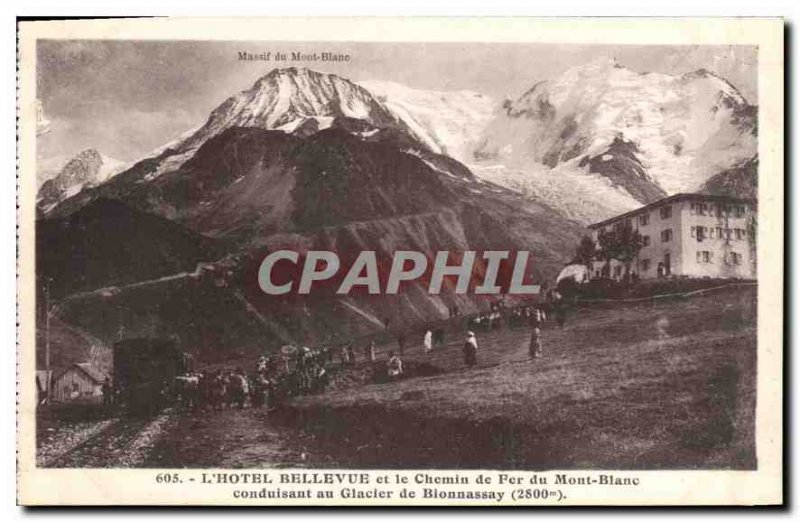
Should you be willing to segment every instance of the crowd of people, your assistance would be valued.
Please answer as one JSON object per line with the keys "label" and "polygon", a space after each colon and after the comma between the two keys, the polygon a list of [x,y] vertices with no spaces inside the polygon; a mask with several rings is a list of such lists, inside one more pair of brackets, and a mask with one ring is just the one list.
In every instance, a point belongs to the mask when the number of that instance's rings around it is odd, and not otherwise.
{"label": "crowd of people", "polygon": [[328,384],[328,374],[327,365],[330,361],[330,354],[326,351],[300,347],[285,346],[277,353],[270,355],[262,355],[257,361],[254,368],[249,372],[236,368],[202,370],[175,377],[174,383],[167,383],[165,392],[171,395],[179,404],[191,409],[218,411],[227,408],[243,408],[248,405],[254,408],[260,408],[296,395],[323,392]]}
{"label": "crowd of people", "polygon": [[[560,294],[552,291],[547,294],[546,305],[526,305],[509,308],[502,302],[492,303],[489,310],[471,318],[467,322],[467,331],[463,346],[463,356],[465,365],[469,367],[477,365],[478,344],[476,332],[489,332],[507,327],[528,327],[532,330],[529,345],[529,355],[532,360],[543,356],[542,342],[542,329],[548,318],[548,311],[554,315],[556,323],[559,327],[563,327],[566,320],[567,306]],[[423,336],[422,343],[423,354],[427,354],[432,352],[435,346],[444,344],[444,329],[440,327],[435,329],[427,328]],[[402,356],[405,344],[405,338],[402,334],[398,339],[398,344]],[[451,318],[455,316],[451,309]]]}
{"label": "crowd of people", "polygon": [[[316,348],[285,346],[274,353],[261,355],[250,372],[245,372],[242,368],[203,370],[177,377],[171,391],[179,402],[189,408],[220,410],[227,407],[244,408],[247,403],[256,409],[299,395],[324,392],[330,383],[331,369],[337,356],[340,370],[352,367],[362,361],[378,371],[383,371],[390,381],[404,377],[404,358],[406,349],[417,345],[423,355],[431,354],[437,346],[445,345],[446,328],[441,325],[423,327],[418,341],[407,344],[406,333],[399,333],[397,339],[397,350],[391,350],[383,361],[378,360],[375,339],[368,339],[358,350],[355,342],[349,342],[337,347]],[[505,308],[502,303],[493,305],[489,311],[466,320],[467,329],[462,346],[463,362],[468,368],[477,365],[479,356],[477,332],[487,332],[506,327],[529,327],[531,331],[528,354],[532,360],[543,356],[542,329],[548,318],[547,310],[554,315],[559,326],[563,326],[566,314],[565,307],[552,299],[547,307],[532,305]],[[451,310],[451,318],[459,312]]]}
{"label": "crowd of people", "polygon": [[489,311],[479,314],[468,321],[468,326],[471,330],[487,332],[500,329],[506,326],[511,327],[518,327],[531,326],[539,322],[547,320],[549,314],[553,316],[558,326],[563,327],[566,321],[567,306],[560,294],[550,291],[545,305],[525,305],[507,309],[502,302],[492,305]]}
{"label": "crowd of people", "polygon": [[260,407],[266,404],[266,398],[269,392],[270,383],[260,375],[254,373],[249,375],[240,368],[232,369],[201,370],[176,377],[171,390],[167,390],[179,404],[191,409],[219,411],[227,407],[234,407],[243,408],[247,402],[254,407]]}

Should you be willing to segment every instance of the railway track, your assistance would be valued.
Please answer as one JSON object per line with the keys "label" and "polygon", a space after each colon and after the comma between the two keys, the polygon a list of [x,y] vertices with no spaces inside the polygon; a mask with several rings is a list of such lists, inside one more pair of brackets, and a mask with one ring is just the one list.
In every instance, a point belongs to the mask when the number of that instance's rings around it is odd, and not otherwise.
{"label": "railway track", "polygon": [[135,467],[143,461],[147,454],[154,438],[159,434],[165,423],[172,419],[172,409],[167,409],[156,417],[144,418],[121,418],[114,420],[95,433],[61,453],[40,463],[40,467],[59,468],[86,468]]}

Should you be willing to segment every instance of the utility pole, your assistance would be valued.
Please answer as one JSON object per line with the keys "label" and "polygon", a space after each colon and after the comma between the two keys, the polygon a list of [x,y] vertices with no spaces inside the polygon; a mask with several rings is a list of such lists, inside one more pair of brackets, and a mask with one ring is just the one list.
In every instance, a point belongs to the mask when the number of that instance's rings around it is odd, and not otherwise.
{"label": "utility pole", "polygon": [[49,276],[46,280],[45,291],[45,372],[47,382],[45,386],[48,398],[50,397],[51,377],[51,367],[50,363],[51,359],[50,354],[50,319],[55,313],[59,305],[50,306],[50,285],[51,279]]}
{"label": "utility pole", "polygon": [[[45,342],[45,369],[48,381],[49,381],[50,370],[50,307],[49,301],[50,283],[50,279],[47,277],[45,289],[45,331],[46,335]],[[47,384],[47,391],[49,395],[49,382]]]}

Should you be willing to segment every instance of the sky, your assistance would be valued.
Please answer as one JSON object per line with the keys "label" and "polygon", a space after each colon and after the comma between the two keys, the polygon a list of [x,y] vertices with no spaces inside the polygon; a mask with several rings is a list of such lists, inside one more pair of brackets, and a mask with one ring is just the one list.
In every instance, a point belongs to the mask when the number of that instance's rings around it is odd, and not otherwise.
{"label": "sky", "polygon": [[[603,57],[614,57],[620,64],[634,71],[680,74],[704,67],[730,80],[751,103],[757,103],[757,50],[753,47],[717,46],[616,46],[544,44],[454,43],[326,43],[147,41],[99,41],[47,40],[37,43],[37,94],[52,130],[38,137],[37,156],[43,165],[56,164],[90,147],[121,161],[134,161],[205,121],[212,110],[230,96],[251,86],[257,79],[276,67],[305,66],[318,71],[338,74],[353,81],[376,80],[392,81],[416,88],[439,90],[473,90],[493,97],[499,103],[506,98],[516,98],[539,81],[557,77],[567,69]],[[326,52],[350,54],[349,63],[301,62],[247,62],[238,60],[238,52]]]}

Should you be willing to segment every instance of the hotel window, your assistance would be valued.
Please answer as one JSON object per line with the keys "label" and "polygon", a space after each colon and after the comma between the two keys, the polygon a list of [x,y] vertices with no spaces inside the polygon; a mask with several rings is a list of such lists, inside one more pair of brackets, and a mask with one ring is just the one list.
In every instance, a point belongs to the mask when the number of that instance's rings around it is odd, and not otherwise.
{"label": "hotel window", "polygon": [[707,227],[701,226],[697,226],[696,229],[696,237],[698,242],[702,242],[707,236]]}
{"label": "hotel window", "polygon": [[712,253],[708,251],[697,251],[696,254],[696,261],[699,263],[710,263],[712,258]]}
{"label": "hotel window", "polygon": [[649,246],[650,244],[650,236],[648,235],[643,235],[642,238],[642,246],[645,247]]}
{"label": "hotel window", "polygon": [[715,227],[716,231],[716,237],[719,239],[724,239],[723,229],[720,227]]}
{"label": "hotel window", "polygon": [[736,209],[736,214],[735,214],[737,218],[741,218],[745,217],[745,207],[743,206],[737,206]]}
{"label": "hotel window", "polygon": [[672,229],[666,229],[661,232],[661,241],[664,242],[668,242],[672,240]]}
{"label": "hotel window", "polygon": [[742,255],[738,253],[734,252],[730,252],[730,262],[735,265],[740,265],[742,261]]}
{"label": "hotel window", "polygon": [[672,217],[672,207],[670,206],[665,206],[660,209],[660,215],[661,219],[667,219]]}
{"label": "hotel window", "polygon": [[613,271],[614,277],[620,277],[622,272],[622,267],[619,265],[615,265]]}
{"label": "hotel window", "polygon": [[639,215],[638,219],[639,221],[639,225],[644,226],[648,225],[649,221],[649,213],[647,213]]}
{"label": "hotel window", "polygon": [[743,229],[736,228],[735,230],[734,228],[735,233],[735,237],[737,240],[741,240],[745,239],[746,235],[746,231]]}
{"label": "hotel window", "polygon": [[643,259],[641,260],[640,261],[640,270],[642,271],[646,271],[649,269],[650,265],[650,260],[648,259]]}
{"label": "hotel window", "polygon": [[706,204],[699,202],[690,203],[690,214],[695,215],[706,215]]}
{"label": "hotel window", "polygon": [[715,232],[716,228],[714,227],[709,227],[709,237],[710,239],[714,239],[715,237]]}

